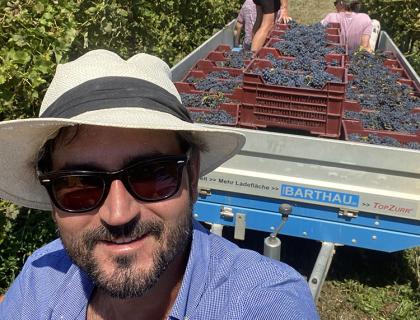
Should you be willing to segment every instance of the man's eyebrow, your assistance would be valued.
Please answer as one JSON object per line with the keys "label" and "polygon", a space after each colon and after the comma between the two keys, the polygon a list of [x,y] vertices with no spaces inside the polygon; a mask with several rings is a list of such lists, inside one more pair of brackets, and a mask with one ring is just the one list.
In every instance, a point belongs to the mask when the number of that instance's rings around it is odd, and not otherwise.
{"label": "man's eyebrow", "polygon": [[155,151],[149,153],[136,156],[131,156],[124,160],[123,164],[121,168],[125,168],[134,164],[141,161],[146,160],[157,157],[168,155],[161,152]]}
{"label": "man's eyebrow", "polygon": [[156,151],[152,151],[152,152],[140,155],[136,155],[127,157],[123,162],[120,168],[117,168],[113,170],[106,169],[99,163],[91,161],[92,162],[78,163],[67,163],[58,170],[61,171],[107,171],[105,172],[119,170],[130,166],[138,162],[149,159],[166,155],[166,154]]}
{"label": "man's eyebrow", "polygon": [[84,163],[64,163],[66,164],[57,170],[58,171],[104,171],[104,169],[100,167],[97,163],[91,162],[88,162]]}

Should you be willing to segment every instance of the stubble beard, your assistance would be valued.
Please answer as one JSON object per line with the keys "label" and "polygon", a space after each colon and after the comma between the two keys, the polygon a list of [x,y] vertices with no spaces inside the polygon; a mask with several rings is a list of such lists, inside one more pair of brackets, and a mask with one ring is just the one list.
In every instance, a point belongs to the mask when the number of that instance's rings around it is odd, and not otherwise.
{"label": "stubble beard", "polygon": [[137,256],[132,254],[122,255],[112,257],[111,262],[114,266],[112,273],[106,273],[95,257],[93,252],[97,243],[102,240],[111,240],[113,231],[108,230],[105,226],[101,226],[93,230],[89,230],[76,237],[68,236],[64,237],[60,235],[64,246],[70,256],[76,264],[90,276],[97,288],[102,290],[109,295],[114,298],[124,299],[129,298],[137,298],[142,296],[157,283],[163,273],[169,265],[176,257],[184,252],[190,243],[192,235],[192,205],[190,205],[188,212],[180,218],[179,223],[173,226],[169,226],[160,221],[148,221],[142,222],[138,220],[132,222],[133,225],[124,230],[124,235],[129,236],[135,235],[140,237],[141,235],[148,234],[154,237],[157,242],[157,246],[152,255],[152,267],[148,270],[141,269],[136,266]]}

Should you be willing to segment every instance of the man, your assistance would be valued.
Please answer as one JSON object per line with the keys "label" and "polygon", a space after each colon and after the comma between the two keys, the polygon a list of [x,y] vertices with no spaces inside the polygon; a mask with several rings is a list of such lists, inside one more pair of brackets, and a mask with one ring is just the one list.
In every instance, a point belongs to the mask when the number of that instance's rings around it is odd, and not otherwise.
{"label": "man", "polygon": [[40,118],[4,122],[0,124],[0,165],[4,168],[0,182],[0,196],[21,205],[39,209],[51,210],[61,238],[36,251],[29,258],[0,305],[0,319],[191,319],[318,319],[307,285],[300,275],[289,267],[248,250],[243,250],[222,238],[211,234],[192,218],[192,207],[197,198],[197,183],[199,177],[209,172],[237,153],[244,143],[243,135],[231,131],[192,123],[171,80],[170,69],[161,59],[145,54],[138,54],[126,61],[110,51],[94,50],[68,64],[60,65],[41,105]]}
{"label": "man", "polygon": [[263,46],[270,31],[273,27],[277,18],[277,13],[280,9],[280,16],[278,20],[280,22],[288,23],[291,19],[288,14],[288,0],[253,0],[256,6],[257,11],[257,15],[253,30],[254,35],[252,40],[251,51],[256,52]]}
{"label": "man", "polygon": [[234,32],[234,46],[239,48],[239,42],[242,29],[244,29],[244,35],[242,48],[245,50],[250,50],[251,48],[252,36],[252,32],[253,28],[256,18],[257,13],[256,10],[256,6],[252,0],[246,0],[243,4],[237,17]]}
{"label": "man", "polygon": [[364,13],[356,13],[359,11],[360,7],[359,1],[351,0],[339,0],[334,2],[337,12],[330,13],[320,22],[325,26],[331,23],[339,23],[341,31],[341,43],[347,45],[349,51],[353,51],[360,48],[365,50],[372,51],[370,40],[373,28],[372,22],[369,16]]}

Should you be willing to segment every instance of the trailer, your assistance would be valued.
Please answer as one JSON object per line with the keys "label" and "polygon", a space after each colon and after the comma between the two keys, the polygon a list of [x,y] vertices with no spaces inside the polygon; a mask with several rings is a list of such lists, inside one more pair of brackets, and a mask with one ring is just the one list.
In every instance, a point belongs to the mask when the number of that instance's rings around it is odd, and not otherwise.
{"label": "trailer", "polygon": [[[246,144],[240,153],[209,174],[199,180],[199,197],[193,212],[195,219],[211,224],[211,231],[221,235],[224,225],[234,228],[235,239],[246,239],[246,230],[256,230],[268,233],[264,243],[264,254],[280,260],[280,242],[277,233],[321,242],[319,254],[308,281],[313,297],[317,300],[333,257],[335,246],[342,245],[391,252],[412,248],[420,245],[420,151],[338,140],[232,127],[231,130],[240,132],[246,136]],[[233,21],[172,68],[173,80],[178,81],[201,59],[221,44],[233,45]],[[379,49],[393,52],[416,86],[420,88],[420,79],[386,32],[381,31],[377,45]]]}

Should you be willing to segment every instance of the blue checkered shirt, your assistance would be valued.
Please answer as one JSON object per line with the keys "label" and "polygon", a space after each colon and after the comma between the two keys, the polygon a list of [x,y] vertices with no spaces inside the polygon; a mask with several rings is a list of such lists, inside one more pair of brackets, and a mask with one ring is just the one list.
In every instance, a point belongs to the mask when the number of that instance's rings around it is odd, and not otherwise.
{"label": "blue checkered shirt", "polygon": [[[193,238],[190,255],[180,290],[167,320],[216,320],[223,319],[227,320],[288,319],[292,320],[319,319],[306,281],[295,271],[283,263],[269,259],[253,251],[242,249],[225,239],[210,233],[197,222],[194,222]],[[88,275],[73,263],[64,249],[60,240],[55,240],[38,250],[29,257],[22,270],[6,294],[5,299],[0,305],[0,320],[86,319],[87,305],[94,286]]]}

